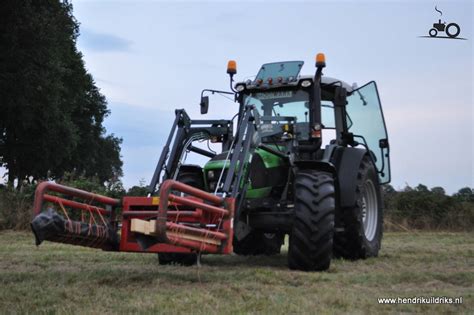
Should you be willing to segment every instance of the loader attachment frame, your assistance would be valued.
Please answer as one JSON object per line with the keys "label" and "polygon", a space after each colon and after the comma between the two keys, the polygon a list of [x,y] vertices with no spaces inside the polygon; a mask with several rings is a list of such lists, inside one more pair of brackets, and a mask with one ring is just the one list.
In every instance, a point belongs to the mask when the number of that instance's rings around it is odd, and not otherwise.
{"label": "loader attachment frame", "polygon": [[[38,185],[35,193],[34,210],[31,226],[35,236],[37,245],[41,244],[44,240],[69,244],[103,249],[104,250],[118,250],[118,245],[116,209],[120,204],[120,200],[100,195],[51,182],[43,182]],[[50,206],[46,213],[42,213],[43,206],[46,201]],[[58,193],[68,198],[49,194],[47,192]],[[56,206],[59,208],[56,213],[50,205]]]}
{"label": "loader attachment frame", "polygon": [[[121,204],[120,200],[49,182],[43,182],[38,185],[35,195],[34,212],[32,227],[38,245],[45,240],[101,249],[140,252],[191,252],[228,254],[232,252],[234,198],[223,198],[173,180],[166,180],[162,185],[159,197],[124,197],[121,227],[121,237],[118,241],[118,225],[116,209]],[[48,204],[48,211],[42,212],[45,204]],[[61,196],[52,195],[47,192],[59,193]],[[186,197],[178,196],[179,193],[185,193]],[[56,206],[57,212],[51,207]]]}
{"label": "loader attachment frame", "polygon": [[[174,252],[192,252],[228,254],[232,252],[233,224],[234,212],[234,198],[223,198],[206,192],[191,186],[172,180],[166,180],[161,186],[160,197],[125,197],[120,251]],[[185,197],[178,196],[177,193],[186,193]]]}
{"label": "loader attachment frame", "polygon": [[210,140],[213,142],[222,142],[222,150],[224,151],[230,148],[233,138],[233,124],[232,120],[191,120],[184,109],[180,109],[175,111],[176,116],[172,126],[171,130],[161,154],[150,183],[149,188],[149,196],[155,195],[159,191],[160,187],[159,182],[163,183],[166,179],[176,179],[181,164],[181,160],[184,152],[188,150],[205,156],[212,157],[214,153],[193,146],[191,142],[201,140]]}

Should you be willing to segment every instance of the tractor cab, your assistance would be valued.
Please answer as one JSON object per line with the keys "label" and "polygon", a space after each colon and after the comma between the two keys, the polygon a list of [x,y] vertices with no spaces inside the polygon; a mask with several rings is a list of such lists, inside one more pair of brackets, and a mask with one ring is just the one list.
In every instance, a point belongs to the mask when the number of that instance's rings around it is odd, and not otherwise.
{"label": "tractor cab", "polygon": [[[325,76],[299,75],[305,62],[301,61],[288,61],[271,63],[262,65],[255,79],[237,83],[235,87],[240,105],[240,113],[247,106],[254,106],[260,122],[261,130],[272,130],[275,135],[262,139],[264,143],[281,143],[285,140],[294,139],[303,144],[314,144],[313,151],[324,150],[323,144],[336,144],[355,147],[361,145],[371,152],[372,157],[376,163],[381,183],[390,182],[387,132],[376,85],[374,81],[370,82],[359,88],[355,84],[351,85],[341,80]],[[302,153],[309,148],[303,147]],[[325,141],[324,136],[331,137]],[[320,83],[315,85],[315,80]],[[321,60],[320,65],[325,63]]]}

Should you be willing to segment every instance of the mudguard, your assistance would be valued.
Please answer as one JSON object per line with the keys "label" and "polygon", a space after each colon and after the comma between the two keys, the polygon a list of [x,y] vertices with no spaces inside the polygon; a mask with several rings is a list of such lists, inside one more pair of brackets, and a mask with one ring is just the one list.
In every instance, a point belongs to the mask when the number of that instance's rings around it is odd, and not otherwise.
{"label": "mudguard", "polygon": [[347,147],[337,147],[331,159],[337,170],[337,182],[340,199],[340,207],[342,208],[355,206],[356,202],[356,194],[357,176],[361,162],[364,156],[368,154],[366,149]]}

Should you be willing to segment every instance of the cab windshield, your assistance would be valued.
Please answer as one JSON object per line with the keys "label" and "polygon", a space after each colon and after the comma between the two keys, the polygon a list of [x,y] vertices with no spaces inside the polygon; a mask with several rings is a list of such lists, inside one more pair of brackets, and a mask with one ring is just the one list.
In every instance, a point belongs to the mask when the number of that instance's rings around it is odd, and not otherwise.
{"label": "cab windshield", "polygon": [[244,95],[244,105],[254,105],[258,111],[260,115],[264,116],[295,117],[297,122],[309,122],[309,96],[308,92],[301,90],[280,90],[278,91],[259,91]]}

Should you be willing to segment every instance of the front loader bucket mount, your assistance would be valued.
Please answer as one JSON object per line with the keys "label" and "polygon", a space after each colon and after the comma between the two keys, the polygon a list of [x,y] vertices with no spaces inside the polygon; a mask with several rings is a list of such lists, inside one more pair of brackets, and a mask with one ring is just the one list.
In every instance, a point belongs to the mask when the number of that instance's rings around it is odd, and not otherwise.
{"label": "front loader bucket mount", "polygon": [[[228,254],[232,252],[234,198],[223,198],[174,180],[165,180],[161,186],[159,197],[125,197],[122,223],[120,251],[176,252],[191,252]],[[184,197],[176,194],[186,194]]]}

